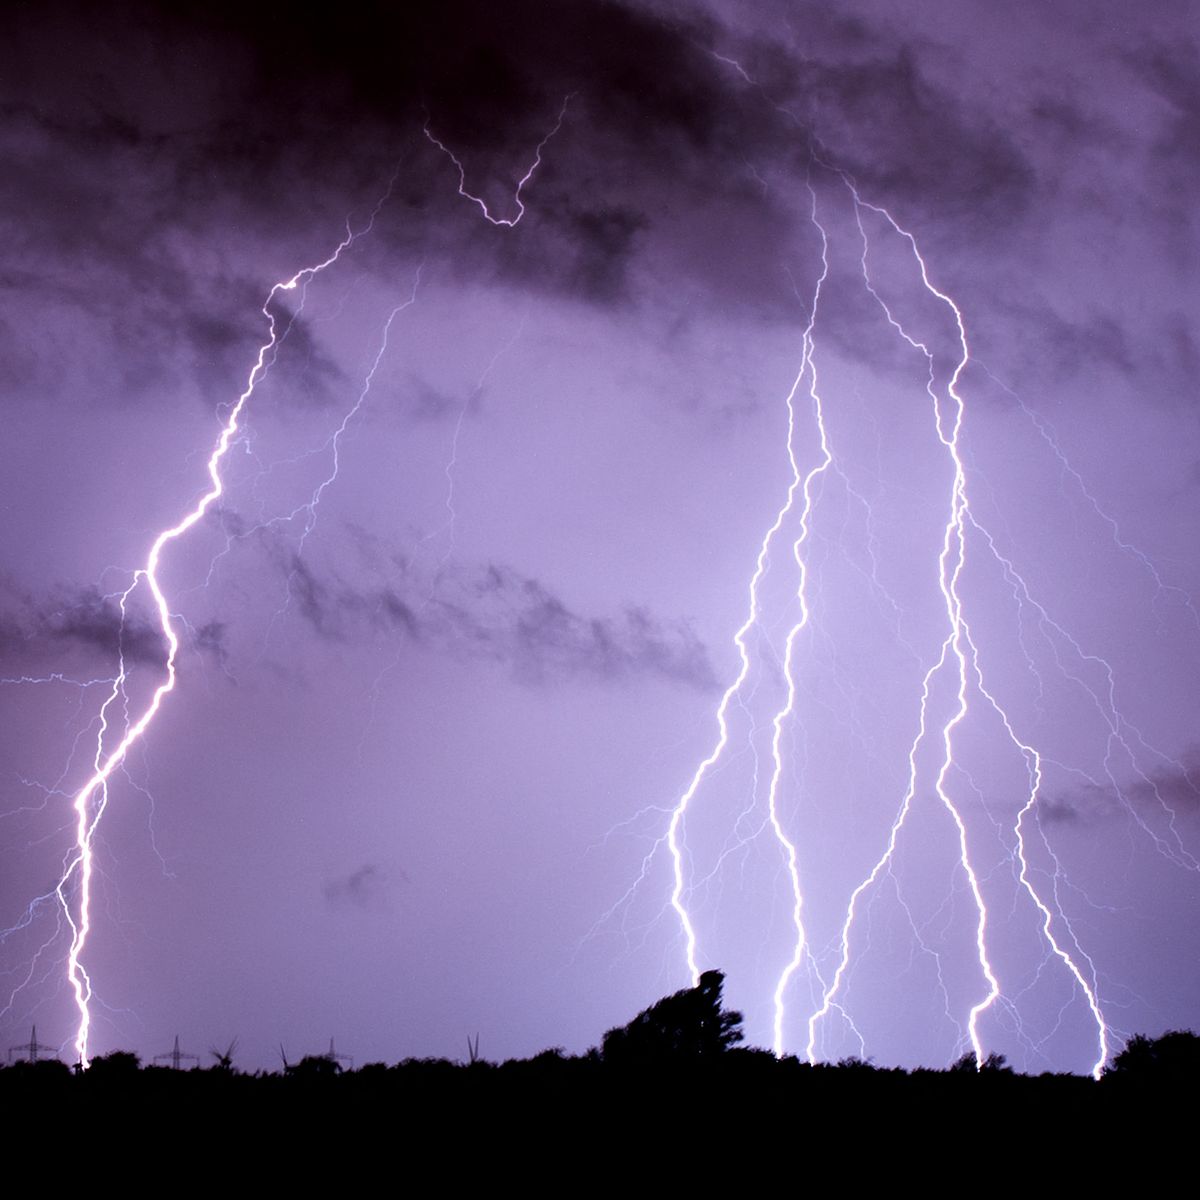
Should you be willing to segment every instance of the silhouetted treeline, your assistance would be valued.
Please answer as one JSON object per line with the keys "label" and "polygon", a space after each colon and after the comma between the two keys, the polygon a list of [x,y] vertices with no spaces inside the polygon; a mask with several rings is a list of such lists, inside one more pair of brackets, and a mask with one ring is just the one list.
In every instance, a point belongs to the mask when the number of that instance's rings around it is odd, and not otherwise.
{"label": "silhouetted treeline", "polygon": [[709,971],[696,986],[666,998],[603,1037],[600,1047],[574,1057],[554,1048],[528,1059],[499,1063],[417,1059],[345,1070],[329,1056],[310,1056],[272,1072],[240,1073],[225,1055],[218,1066],[179,1071],[141,1064],[123,1051],[95,1058],[83,1074],[60,1062],[17,1063],[0,1070],[0,1109],[15,1134],[14,1120],[84,1139],[91,1152],[156,1139],[160,1155],[173,1143],[240,1146],[248,1153],[287,1151],[278,1168],[295,1177],[299,1155],[326,1145],[330,1154],[448,1156],[443,1169],[508,1174],[523,1162],[553,1173],[610,1158],[652,1158],[656,1178],[679,1171],[696,1180],[741,1158],[765,1163],[775,1155],[798,1171],[842,1171],[841,1179],[956,1168],[1060,1178],[1096,1177],[1103,1165],[1140,1153],[1153,1142],[1159,1155],[1171,1153],[1175,1127],[1189,1123],[1200,1070],[1200,1036],[1186,1032],[1131,1039],[1098,1082],[1076,1075],[1020,1075],[993,1056],[979,1070],[970,1057],[943,1071],[880,1068],[856,1059],[816,1066],[741,1045],[741,1015],[721,1007],[722,975]]}

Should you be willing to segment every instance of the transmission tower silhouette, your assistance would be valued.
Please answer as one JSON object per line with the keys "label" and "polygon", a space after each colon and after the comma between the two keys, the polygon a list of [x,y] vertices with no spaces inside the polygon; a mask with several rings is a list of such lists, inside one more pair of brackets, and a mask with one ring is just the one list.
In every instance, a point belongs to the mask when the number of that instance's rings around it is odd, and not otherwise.
{"label": "transmission tower silhouette", "polygon": [[57,1048],[39,1044],[36,1037],[36,1025],[31,1028],[31,1037],[29,1043],[9,1047],[9,1061],[27,1061],[35,1064],[39,1059],[39,1055],[44,1056],[48,1055],[52,1058],[57,1058]]}
{"label": "transmission tower silhouette", "polygon": [[198,1055],[180,1051],[179,1036],[175,1034],[173,1049],[168,1052],[154,1056],[155,1063],[168,1059],[173,1070],[180,1070],[182,1061],[187,1060],[199,1064],[200,1059]]}

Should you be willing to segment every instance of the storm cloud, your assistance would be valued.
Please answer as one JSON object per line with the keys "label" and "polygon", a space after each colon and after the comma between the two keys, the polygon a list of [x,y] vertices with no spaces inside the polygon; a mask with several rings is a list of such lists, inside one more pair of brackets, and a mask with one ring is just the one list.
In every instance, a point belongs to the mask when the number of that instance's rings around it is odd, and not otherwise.
{"label": "storm cloud", "polygon": [[[154,567],[181,643],[174,688],[104,790],[87,961],[96,1050],[245,1035],[247,1062],[336,1034],[358,1061],[450,1053],[469,1028],[498,1056],[585,1045],[700,969],[721,968],[752,1042],[912,1066],[959,1060],[972,1011],[985,1044],[1027,1071],[1095,1069],[1098,1010],[1127,1030],[1196,1023],[1196,718],[1200,672],[1195,278],[1198,55],[1192,5],[1168,0],[1148,14],[1112,0],[933,3],[688,0],[365,2],[284,10],[255,4],[50,1],[13,14],[0,47],[0,356],[5,360],[0,613],[0,922],[7,1025],[70,1043],[73,1011],[59,909],[31,900],[76,859],[74,797],[164,681],[166,649],[145,574],[150,548],[172,528]],[[1001,996],[982,1011],[981,903]]]}

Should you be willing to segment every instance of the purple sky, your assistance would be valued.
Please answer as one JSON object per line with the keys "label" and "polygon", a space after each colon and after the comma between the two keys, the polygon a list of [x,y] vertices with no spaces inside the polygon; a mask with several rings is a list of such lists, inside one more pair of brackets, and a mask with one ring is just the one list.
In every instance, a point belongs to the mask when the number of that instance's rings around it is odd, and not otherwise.
{"label": "purple sky", "polygon": [[[196,505],[213,445],[270,331],[261,308],[273,284],[326,259],[350,229],[366,231],[325,272],[271,304],[282,338],[222,468],[226,495],[164,558],[160,576],[182,637],[177,688],[114,778],[94,847],[92,1052],[239,1045],[244,1067],[337,1044],[359,1060],[462,1054],[469,1034],[489,1059],[587,1045],[689,977],[667,836],[672,810],[717,742],[717,708],[742,667],[736,645],[760,546],[789,493],[788,396],[796,380],[792,450],[802,477],[822,464],[817,392],[832,462],[796,494],[764,561],[743,686],[726,704],[727,744],[690,799],[681,832],[684,891],[701,969],[721,967],[752,1044],[772,1045],[775,989],[796,945],[788,841],[803,893],[804,955],[783,993],[782,1048],[799,1054],[836,975],[850,896],[881,858],[908,788],[924,684],[949,632],[938,570],[955,478],[927,388],[927,345],[944,433],[951,424],[958,331],[880,206],[917,239],[930,279],[962,311],[972,358],[961,374],[964,551],[956,580],[968,713],[942,742],[958,702],[955,662],[931,675],[910,807],[891,859],[859,900],[846,971],[813,1043],[816,1056],[941,1066],[970,1049],[968,1015],[989,993],[975,942],[979,921],[944,780],[988,914],[987,955],[1001,994],[977,1022],[981,1044],[1025,1070],[1090,1070],[1099,1039],[1075,966],[1120,1047],[1121,1036],[1200,1024],[1200,816],[1196,277],[1200,172],[1200,62],[1192,4],[1160,2],[1152,22],[1109,0],[1039,3],[455,3],[336,6],[329,19],[246,17],[243,5],[41,5],[12,22],[0,51],[3,225],[0,649],[0,1035],[71,1045],[76,1021],[66,973],[68,931],[52,893],[74,841],[72,797],[92,772],[102,706],[124,650],[129,682],[109,716],[135,721],[162,677],[165,648],[141,586],[122,629],[116,604],[156,536]],[[1041,786],[1029,812],[1031,758],[1040,755]]]}

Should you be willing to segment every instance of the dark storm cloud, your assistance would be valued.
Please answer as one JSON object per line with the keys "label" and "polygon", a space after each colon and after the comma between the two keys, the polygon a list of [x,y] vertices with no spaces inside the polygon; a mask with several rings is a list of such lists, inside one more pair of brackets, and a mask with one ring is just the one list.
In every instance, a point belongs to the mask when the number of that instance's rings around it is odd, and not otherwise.
{"label": "dark storm cloud", "polygon": [[289,602],[294,604],[299,614],[318,633],[327,637],[340,637],[343,632],[342,610],[350,606],[353,600],[344,592],[339,594],[318,578],[306,561],[296,552],[290,556],[287,580],[287,594]]}
{"label": "dark storm cloud", "polygon": [[1088,112],[1081,106],[1062,96],[1036,98],[1030,105],[1028,115],[1042,137],[1065,150],[1078,150],[1081,145],[1111,144],[1115,141],[1127,141],[1112,121]]}
{"label": "dark storm cloud", "polygon": [[772,30],[735,40],[725,54],[732,55],[782,124],[757,116],[758,139],[750,138],[746,145],[769,156],[790,152],[801,168],[812,143],[823,160],[852,173],[869,198],[882,203],[898,203],[906,216],[930,216],[974,237],[1001,234],[1032,211],[1039,184],[1036,166],[1027,158],[1015,131],[996,119],[983,100],[971,97],[934,77],[947,48],[920,32],[920,22],[908,22],[882,5],[877,13],[852,14],[822,1],[765,5],[758,24]]}
{"label": "dark storm cloud", "polygon": [[[8,239],[10,265],[27,267],[22,294],[65,286],[114,342],[145,348],[135,361],[166,356],[149,339],[182,339],[202,361],[233,342],[226,279],[200,280],[185,245],[165,244],[158,232],[168,225],[227,241],[227,231],[277,240],[282,230],[300,237],[355,196],[370,194],[400,162],[390,235],[401,247],[449,236],[444,252],[460,272],[495,269],[525,284],[609,302],[626,294],[626,268],[646,197],[622,197],[613,179],[650,164],[720,189],[732,147],[746,140],[726,132],[731,118],[713,62],[695,42],[703,28],[670,24],[632,8],[589,0],[566,6],[518,0],[503,6],[455,0],[441,4],[352,5],[296,10],[280,21],[273,10],[232,4],[108,5],[49,4],[27,12],[0,47],[0,106],[8,155],[2,197],[23,216],[19,238]],[[426,116],[467,164],[481,191],[497,186],[510,200],[516,177],[570,93],[579,93],[555,147],[557,165],[546,164],[543,219],[563,249],[539,260],[522,238],[488,227],[471,205],[430,204],[453,192],[455,168],[419,131]],[[603,162],[588,145],[598,130],[608,138]],[[219,289],[220,304],[195,293]],[[72,273],[85,260],[87,280]]]}
{"label": "dark storm cloud", "polygon": [[1132,798],[1141,806],[1165,806],[1179,815],[1194,818],[1200,815],[1200,749],[1193,748],[1177,762],[1163,767],[1152,773],[1147,781],[1139,781],[1131,790]]}
{"label": "dark storm cloud", "polygon": [[10,616],[10,628],[20,631],[20,638],[27,647],[74,646],[115,665],[120,655],[130,664],[162,664],[166,656],[166,646],[160,630],[149,620],[149,615],[130,604],[123,617],[116,595],[102,595],[94,586],[38,603],[27,597],[22,600],[19,609]]}
{"label": "dark storm cloud", "polygon": [[71,641],[96,650],[105,655],[115,657],[118,653],[130,662],[161,663],[165,658],[165,645],[160,631],[144,614],[128,613],[122,616],[116,597],[100,595],[96,589],[86,589],[62,608],[37,616],[37,633],[44,638]]}
{"label": "dark storm cloud", "polygon": [[399,406],[406,416],[417,422],[438,422],[456,418],[459,413],[465,411],[472,415],[478,413],[484,392],[483,388],[476,388],[465,396],[450,394],[436,387],[420,376],[410,375],[408,385],[401,393]]}
{"label": "dark storm cloud", "polygon": [[545,287],[549,281],[560,291],[593,304],[610,305],[632,299],[631,273],[638,247],[638,235],[650,225],[649,218],[627,206],[585,207],[563,196],[560,207],[542,210],[554,225],[552,238],[527,249],[523,241],[510,240],[502,246],[499,260],[504,276],[524,286]]}
{"label": "dark storm cloud", "polygon": [[[161,668],[167,657],[167,646],[161,631],[147,610],[131,599],[122,615],[118,594],[103,594],[95,587],[61,591],[53,597],[37,598],[5,586],[0,603],[0,650],[11,663],[28,654],[36,663],[54,662],[55,652],[82,651],[88,662],[97,662],[114,670],[122,657],[127,666],[141,665]],[[181,644],[223,663],[226,657],[225,628],[220,622],[211,622],[201,627],[184,629]]]}
{"label": "dark storm cloud", "polygon": [[638,608],[627,609],[618,619],[586,617],[572,611],[542,584],[504,567],[491,566],[467,586],[479,600],[479,614],[467,617],[472,634],[485,633],[482,641],[494,655],[511,662],[518,678],[529,682],[578,677],[612,681],[641,676],[659,677],[694,688],[711,689],[717,684],[705,649],[685,623],[665,624]]}
{"label": "dark storm cloud", "polygon": [[408,638],[415,640],[421,636],[422,628],[420,612],[395,591],[386,587],[375,596],[374,618],[386,625],[397,630]]}
{"label": "dark storm cloud", "polygon": [[27,641],[25,632],[18,621],[10,613],[0,612],[0,652],[6,664],[14,663],[20,651],[24,649]]}
{"label": "dark storm cloud", "polygon": [[1168,45],[1157,45],[1129,55],[1131,65],[1166,103],[1167,111],[1155,148],[1163,166],[1172,172],[1184,177],[1193,177],[1200,172],[1200,49],[1185,42],[1173,42]]}
{"label": "dark storm cloud", "polygon": [[926,77],[911,48],[904,48],[868,63],[821,68],[815,83],[819,104],[818,133],[829,142],[836,162],[851,172],[871,194],[902,203],[906,212],[930,213],[942,220],[953,220],[975,233],[994,233],[1014,224],[1027,210],[1035,194],[1036,174],[1009,132]]}
{"label": "dark storm cloud", "polygon": [[277,307],[274,314],[279,332],[277,352],[268,364],[272,389],[282,395],[284,406],[308,406],[321,408],[328,404],[337,385],[345,380],[345,375],[332,356],[324,350],[313,332],[311,323],[301,316]]}
{"label": "dark storm cloud", "polygon": [[[1058,384],[1086,381],[1093,386],[1105,386],[1116,376],[1138,388],[1142,404],[1170,409],[1195,408],[1196,395],[1191,383],[1200,369],[1200,349],[1190,327],[1189,315],[1164,305],[1145,329],[1134,325],[1102,295],[1096,296],[1089,311],[1065,314],[1048,301],[1029,292],[1019,302],[992,300],[994,314],[1023,331],[1020,357],[1009,354],[1007,368],[1009,379],[1019,388],[1025,378],[1038,378]],[[993,365],[994,354],[985,334],[976,344],[976,361]],[[986,394],[977,391],[972,398],[983,400]]]}
{"label": "dark storm cloud", "polygon": [[[0,317],[0,358],[4,361],[8,387],[15,391],[22,391],[28,388],[43,376],[36,351],[28,343],[11,321]],[[8,283],[0,277],[0,292],[8,289]]]}
{"label": "dark storm cloud", "polygon": [[1145,368],[1144,356],[1150,348],[1135,345],[1128,328],[1111,312],[1096,311],[1082,318],[1061,316],[1048,302],[1028,294],[1017,304],[997,305],[997,310],[1018,323],[1027,333],[1026,353],[1029,360],[1038,362],[1039,370],[1050,369],[1052,376],[1059,379],[1117,372],[1127,377]]}
{"label": "dark storm cloud", "polygon": [[201,653],[210,657],[223,666],[227,665],[229,656],[226,644],[226,626],[224,622],[214,620],[192,630],[192,647]]}
{"label": "dark storm cloud", "polygon": [[[7,164],[0,186],[0,213],[21,215],[4,221],[6,265],[0,280],[0,294],[7,294],[12,314],[10,336],[43,362],[34,381],[43,385],[61,368],[61,338],[85,320],[94,332],[83,344],[99,343],[123,349],[119,366],[110,353],[92,356],[87,373],[112,401],[167,380],[176,353],[191,351],[192,366],[202,373],[216,348],[216,333],[232,297],[251,295],[246,284],[221,279],[219,297],[197,287],[178,250],[162,239],[166,198],[173,184],[177,145],[103,118],[81,128],[31,107],[15,111],[11,105],[0,121],[0,140]],[[229,357],[243,360],[248,347],[244,332],[230,336]]]}
{"label": "dark storm cloud", "polygon": [[[1169,366],[1179,377],[1194,380],[1200,372],[1200,347],[1190,328],[1190,316],[1183,312],[1177,311],[1167,315],[1164,320],[1164,335],[1163,343]],[[1191,402],[1195,403],[1196,398],[1193,394],[1188,397]]]}
{"label": "dark storm cloud", "polygon": [[191,367],[203,383],[223,384],[244,368],[247,357],[247,330],[244,322],[238,320],[232,312],[196,310],[186,313],[175,331],[190,351]]}
{"label": "dark storm cloud", "polygon": [[1053,797],[1043,797],[1035,808],[1039,822],[1046,825],[1061,824],[1073,824],[1080,821],[1083,807],[1081,792],[1072,797],[1065,794]]}
{"label": "dark storm cloud", "polygon": [[287,587],[290,606],[320,637],[342,642],[363,636],[364,630],[383,629],[445,654],[489,659],[507,665],[519,681],[534,685],[576,680],[616,683],[652,677],[704,691],[717,687],[707,650],[685,621],[664,621],[641,608],[630,607],[617,616],[590,616],[574,611],[542,583],[504,566],[443,571],[435,581],[411,575],[383,588],[361,589],[342,580],[328,581],[298,555],[287,559]]}
{"label": "dark storm cloud", "polygon": [[[366,197],[400,164],[395,192],[377,232],[400,249],[436,246],[457,273],[496,275],[520,286],[607,305],[637,300],[636,267],[678,274],[727,310],[740,304],[791,322],[795,310],[777,254],[795,241],[794,196],[759,188],[754,164],[789,162],[798,185],[808,157],[812,119],[829,156],[854,170],[873,190],[901,196],[911,205],[988,229],[1013,219],[1026,207],[1033,177],[1011,138],[930,81],[912,47],[895,50],[894,34],[816,7],[802,8],[804,59],[762,38],[738,46],[758,87],[711,49],[727,40],[716,22],[694,10],[665,17],[640,6],[592,0],[574,2],[451,0],[437,4],[356,4],[293,10],[281,21],[273,10],[230,3],[108,6],[102,21],[90,7],[59,3],[29,15],[6,50],[10,98],[40,153],[16,158],[20,195],[43,201],[44,216],[26,235],[36,254],[69,254],[62,227],[89,256],[155,293],[127,310],[130,336],[154,305],[180,304],[200,317],[162,324],[192,342],[197,355],[232,344],[227,293],[220,306],[173,288],[179,274],[175,248],[130,242],[139,221],[115,222],[114,177],[132,181],[120,198],[154,228],[167,216],[188,226],[294,232],[327,225],[349,196]],[[529,193],[529,217],[516,229],[494,229],[471,204],[444,204],[457,186],[457,169],[419,133],[424,120],[466,165],[470,186],[510,207],[517,176],[569,97],[570,106]],[[48,88],[31,65],[54,56],[74,75],[69,87]],[[727,231],[715,244],[709,234],[714,220]],[[689,229],[702,213],[703,236]]]}
{"label": "dark storm cloud", "polygon": [[338,908],[353,908],[377,911],[387,908],[388,883],[387,874],[378,863],[365,863],[350,873],[326,883],[323,888],[324,896],[331,906]]}
{"label": "dark storm cloud", "polygon": [[1155,825],[1164,818],[1194,821],[1200,817],[1200,749],[1192,749],[1176,761],[1166,764],[1125,784],[1120,791],[1110,785],[1090,784],[1046,799],[1038,805],[1040,820],[1051,823],[1095,821],[1106,820],[1130,810]]}
{"label": "dark storm cloud", "polygon": [[[344,169],[385,128],[410,127],[415,114],[427,114],[443,140],[465,153],[491,155],[511,168],[512,152],[539,140],[566,94],[580,91],[594,118],[624,131],[639,130],[646,154],[714,146],[725,108],[712,64],[696,41],[705,37],[703,25],[680,26],[620,4],[581,0],[569,6],[522,0],[498,6],[475,0],[449,0],[435,4],[353,4],[295,9],[282,21],[273,9],[224,3],[157,5],[131,3],[107,6],[102,19],[88,5],[50,4],[29,15],[9,41],[10,88],[45,127],[63,128],[95,140],[151,143],[159,133],[186,134],[186,165],[232,184],[243,173],[248,188],[270,193],[271,167],[319,161],[329,169]],[[91,64],[65,87],[42,80],[36,65],[56,50],[65,71],[77,60]],[[362,142],[347,145],[346,131],[367,122]],[[220,86],[212,86],[211,72],[219,69]],[[395,142],[375,155],[391,155]]]}

